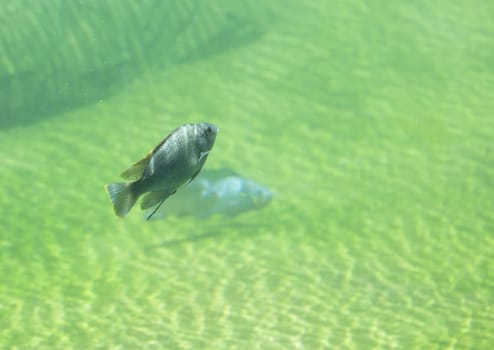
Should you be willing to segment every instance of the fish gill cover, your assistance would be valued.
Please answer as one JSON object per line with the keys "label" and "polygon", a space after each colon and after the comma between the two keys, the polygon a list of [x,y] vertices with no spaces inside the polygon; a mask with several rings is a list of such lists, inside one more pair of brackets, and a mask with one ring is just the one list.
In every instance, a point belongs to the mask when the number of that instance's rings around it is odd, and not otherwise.
{"label": "fish gill cover", "polygon": [[30,123],[69,109],[91,103],[106,97],[148,67],[158,65],[163,67],[205,58],[254,40],[264,32],[269,13],[256,11],[253,1],[228,1],[220,0],[204,2],[196,0],[170,1],[145,0],[134,2],[88,0],[83,2],[49,1],[28,0],[23,2],[9,1],[0,3],[0,97],[0,128]]}

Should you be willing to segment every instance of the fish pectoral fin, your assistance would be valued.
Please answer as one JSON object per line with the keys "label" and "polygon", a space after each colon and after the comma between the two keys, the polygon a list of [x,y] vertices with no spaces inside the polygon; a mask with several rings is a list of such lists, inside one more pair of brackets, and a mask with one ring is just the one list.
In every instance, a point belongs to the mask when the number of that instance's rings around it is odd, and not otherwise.
{"label": "fish pectoral fin", "polygon": [[175,190],[171,192],[167,190],[165,191],[161,191],[151,192],[144,196],[144,197],[141,203],[141,209],[144,210],[152,207],[158,204],[162,201],[163,201],[168,197],[176,192],[176,190]]}
{"label": "fish pectoral fin", "polygon": [[204,158],[208,156],[209,152],[209,151],[205,152],[201,152],[199,157],[198,162],[201,162]]}
{"label": "fish pectoral fin", "polygon": [[149,162],[152,156],[152,152],[148,154],[142,159],[138,161],[122,172],[120,176],[125,179],[128,180],[135,181],[141,178],[143,174],[145,169]]}

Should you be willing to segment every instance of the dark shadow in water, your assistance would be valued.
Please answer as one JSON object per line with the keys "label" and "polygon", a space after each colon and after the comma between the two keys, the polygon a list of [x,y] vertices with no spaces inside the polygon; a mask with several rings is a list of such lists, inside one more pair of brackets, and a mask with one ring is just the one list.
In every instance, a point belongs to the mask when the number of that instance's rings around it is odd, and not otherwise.
{"label": "dark shadow in water", "polygon": [[176,239],[165,241],[161,243],[156,244],[145,247],[145,250],[149,252],[161,248],[170,247],[182,244],[183,243],[188,243],[200,241],[205,239],[218,238],[225,235],[227,232],[209,232],[204,234],[196,235],[192,235],[184,238]]}
{"label": "dark shadow in water", "polygon": [[102,100],[110,96],[135,76],[135,72],[129,68],[129,62],[122,62],[102,69],[82,72],[52,72],[49,76],[45,76],[42,72],[28,71],[0,77],[0,128],[6,128],[34,123],[49,117],[86,105]]}
{"label": "dark shadow in water", "polygon": [[265,28],[257,23],[248,20],[233,14],[227,14],[224,26],[214,33],[206,40],[202,42],[198,42],[198,45],[182,56],[177,58],[177,63],[181,64],[188,63],[209,58],[215,55],[232,50],[247,44],[261,37],[264,32]]}
{"label": "dark shadow in water", "polygon": [[[227,3],[219,1],[205,2],[194,0],[175,1],[171,0],[154,1],[148,0],[134,6],[101,2],[68,3],[60,7],[41,6],[34,1],[31,17],[20,17],[18,21],[13,20],[5,26],[0,34],[0,42],[11,49],[4,53],[7,61],[13,63],[9,70],[0,70],[0,128],[8,128],[33,123],[66,111],[103,100],[118,92],[122,86],[135,78],[145,69],[151,66],[157,66],[165,69],[173,65],[207,59],[212,56],[242,46],[259,38],[266,30],[266,23],[271,22],[271,14],[259,16],[260,11],[251,11],[254,6],[249,0]],[[39,36],[47,42],[38,50],[34,50],[31,58],[19,57],[36,46]],[[44,28],[38,24],[52,21],[53,25]],[[23,36],[15,37],[11,34],[18,32],[22,29]]]}
{"label": "dark shadow in water", "polygon": [[247,236],[251,237],[255,235],[259,234],[264,231],[260,229],[260,225],[251,225],[247,224],[243,225],[231,224],[236,230],[233,232],[224,228],[219,228],[218,230],[210,231],[204,233],[193,235],[188,236],[183,238],[173,239],[161,242],[161,243],[145,246],[144,249],[147,252],[151,252],[161,248],[168,248],[183,244],[193,243],[208,239],[217,239],[222,238],[228,236],[231,238],[236,238],[240,236]]}

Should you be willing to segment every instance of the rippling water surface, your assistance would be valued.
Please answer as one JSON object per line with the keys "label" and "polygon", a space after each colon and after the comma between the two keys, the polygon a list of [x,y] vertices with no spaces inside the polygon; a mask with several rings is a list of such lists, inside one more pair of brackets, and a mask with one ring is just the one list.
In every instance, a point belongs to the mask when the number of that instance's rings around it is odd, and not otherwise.
{"label": "rippling water surface", "polygon": [[[373,4],[356,1],[326,2],[271,1],[268,5],[247,1],[141,1],[132,5],[117,1],[43,2],[33,1],[0,3],[0,347],[7,349],[343,349],[489,349],[494,343],[494,226],[494,118],[494,21],[494,6],[486,0]],[[118,180],[118,173],[137,160],[179,124],[209,120],[221,128],[205,168],[229,168],[268,187],[275,195],[267,207],[234,217],[178,218],[145,222],[136,207],[124,221],[114,216],[103,185]]]}

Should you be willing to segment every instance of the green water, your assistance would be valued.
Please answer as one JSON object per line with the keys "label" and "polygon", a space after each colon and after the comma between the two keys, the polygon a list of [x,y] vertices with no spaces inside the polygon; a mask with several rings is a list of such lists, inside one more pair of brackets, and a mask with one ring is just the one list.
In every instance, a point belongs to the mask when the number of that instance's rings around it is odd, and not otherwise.
{"label": "green water", "polygon": [[[0,175],[0,349],[490,349],[494,343],[494,148],[494,5],[488,1],[385,2],[271,1],[267,3],[244,1],[123,2],[114,1],[33,1],[0,3]],[[103,184],[118,180],[118,173],[143,155],[179,124],[211,121],[221,128],[205,168],[230,168],[269,187],[276,194],[268,207],[232,218],[175,218],[145,223],[136,207],[124,221],[114,216]]]}

